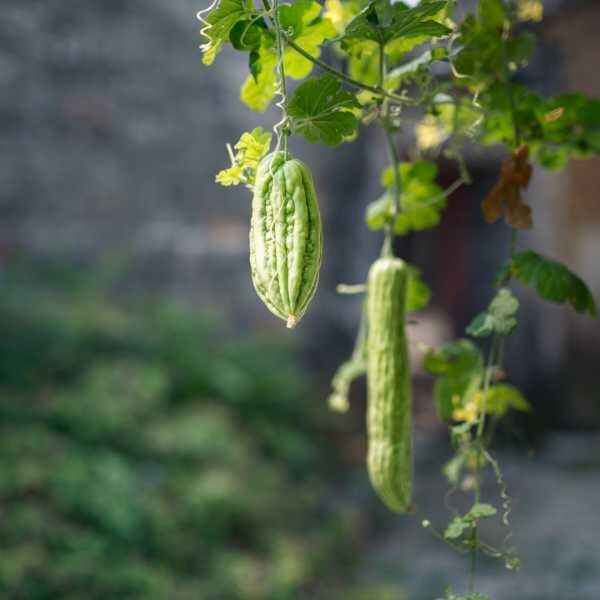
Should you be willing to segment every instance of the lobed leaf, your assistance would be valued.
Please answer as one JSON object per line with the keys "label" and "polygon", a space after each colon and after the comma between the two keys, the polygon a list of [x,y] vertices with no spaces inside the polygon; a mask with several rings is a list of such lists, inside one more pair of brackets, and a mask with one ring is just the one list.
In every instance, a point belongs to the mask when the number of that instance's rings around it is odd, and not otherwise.
{"label": "lobed leaf", "polygon": [[510,335],[516,326],[517,322],[515,315],[516,315],[519,307],[519,302],[508,288],[500,288],[485,312],[479,314],[470,324],[467,328],[466,333],[475,337],[485,337],[496,333],[503,336]]}
{"label": "lobed leaf", "polygon": [[497,513],[497,509],[493,506],[487,503],[482,503],[476,502],[465,515],[455,517],[450,523],[444,533],[445,539],[456,539],[461,537],[466,530],[471,530],[480,519],[494,517]]}
{"label": "lobed leaf", "polygon": [[291,118],[291,124],[295,133],[302,135],[310,142],[321,142],[329,146],[336,146],[355,133],[360,123],[352,111],[361,107],[353,94],[343,89],[339,81],[329,74],[316,78],[310,79],[299,85],[288,105],[288,114]]}
{"label": "lobed leaf", "polygon": [[[401,185],[401,211],[395,220],[394,227],[396,234],[403,235],[411,231],[419,231],[433,227],[439,224],[442,212],[446,205],[446,199],[442,189],[435,181],[437,174],[437,166],[432,161],[416,161],[412,163],[402,163],[399,168],[399,174]],[[385,193],[377,200],[368,205],[366,211],[366,223],[372,230],[377,230],[392,222],[394,217],[394,176],[392,167],[388,167],[382,173],[382,184],[387,188]]]}
{"label": "lobed leaf", "polygon": [[587,313],[595,317],[597,311],[595,301],[589,289],[584,281],[562,264],[542,256],[533,251],[525,251],[513,257],[509,262],[507,266],[509,273],[525,285],[535,288],[542,298],[551,302],[562,304],[569,303],[579,313]]}
{"label": "lobed leaf", "polygon": [[[232,33],[232,43],[242,49],[251,49],[250,62],[250,74],[242,86],[241,100],[253,110],[263,113],[275,97],[277,77],[276,73],[277,59],[274,36],[269,32],[262,31],[261,19],[254,28],[249,29],[244,40],[240,39],[239,23]],[[320,46],[326,39],[334,37],[337,32],[330,20],[319,16],[322,7],[316,2],[309,0],[301,0],[293,4],[280,5],[279,15],[282,26],[288,36],[312,56],[317,57],[321,54]],[[291,47],[286,47],[284,54],[284,64],[286,75],[295,79],[303,79],[309,75],[315,65]]]}
{"label": "lobed leaf", "polygon": [[427,39],[447,35],[451,30],[433,19],[448,6],[446,1],[423,2],[413,8],[407,8],[403,3],[396,3],[390,6],[386,3],[375,0],[369,4],[348,24],[342,37],[342,41],[353,40],[366,40],[374,42],[380,45],[384,45],[398,38],[406,39],[423,36]]}

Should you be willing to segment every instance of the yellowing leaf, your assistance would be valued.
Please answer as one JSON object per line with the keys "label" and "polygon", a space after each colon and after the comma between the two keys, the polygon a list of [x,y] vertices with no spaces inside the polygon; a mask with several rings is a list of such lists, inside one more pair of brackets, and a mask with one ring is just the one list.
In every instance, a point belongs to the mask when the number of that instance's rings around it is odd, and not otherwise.
{"label": "yellowing leaf", "polygon": [[224,186],[231,186],[240,184],[243,180],[243,171],[240,165],[235,165],[227,169],[221,170],[216,176],[215,181],[220,184]]}
{"label": "yellowing leaf", "polygon": [[220,171],[216,177],[216,182],[226,186],[236,185],[244,183],[250,186],[254,183],[255,174],[260,161],[268,152],[270,147],[272,135],[270,132],[264,132],[262,128],[258,127],[249,133],[247,132],[243,133],[240,139],[234,147],[237,152],[233,159],[233,163],[230,168]]}
{"label": "yellowing leaf", "polygon": [[508,224],[515,228],[524,229],[531,228],[533,224],[532,219],[531,209],[522,199],[521,190],[528,186],[532,173],[532,166],[529,160],[529,150],[527,146],[522,145],[503,161],[498,182],[486,196],[481,206],[484,217],[487,223],[493,223],[504,216]]}
{"label": "yellowing leaf", "polygon": [[206,45],[203,45],[202,48],[204,48],[203,53],[202,61],[204,65],[210,66],[214,61],[217,55],[220,51],[223,43],[221,40],[215,40],[214,42],[212,41]]}
{"label": "yellowing leaf", "polygon": [[276,89],[276,80],[275,67],[277,63],[277,59],[274,53],[267,49],[260,48],[258,63],[259,71],[256,78],[250,73],[241,88],[240,96],[241,100],[250,108],[258,112],[264,112],[272,100],[275,95]]}

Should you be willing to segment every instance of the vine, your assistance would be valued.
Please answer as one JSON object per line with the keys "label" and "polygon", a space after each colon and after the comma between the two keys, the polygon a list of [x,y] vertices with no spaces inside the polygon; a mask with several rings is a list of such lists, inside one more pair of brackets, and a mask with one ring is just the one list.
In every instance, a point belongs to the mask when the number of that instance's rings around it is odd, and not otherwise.
{"label": "vine", "polygon": [[[383,231],[382,256],[394,256],[394,237],[437,227],[453,191],[472,182],[462,150],[466,143],[507,148],[497,182],[480,204],[484,220],[491,224],[503,219],[511,232],[506,262],[496,277],[493,297],[485,310],[475,317],[465,331],[468,336],[436,349],[424,348],[424,366],[435,378],[432,396],[441,420],[447,423],[455,455],[443,469],[454,493],[459,490],[472,495],[472,507],[464,514],[456,514],[442,530],[425,518],[422,526],[453,549],[470,557],[465,596],[446,590],[447,600],[483,600],[488,597],[477,589],[477,568],[481,552],[501,560],[511,570],[520,564],[511,546],[511,501],[503,475],[490,449],[496,423],[510,411],[529,411],[530,405],[517,388],[505,382],[504,357],[507,340],[517,325],[519,302],[511,288],[516,282],[533,287],[544,300],[571,305],[578,313],[596,314],[595,302],[584,282],[563,265],[529,250],[517,252],[518,230],[533,227],[532,209],[522,199],[536,166],[559,170],[571,159],[582,159],[600,154],[600,101],[576,93],[543,99],[515,81],[514,73],[527,65],[536,40],[524,26],[543,17],[541,0],[480,0],[471,12],[458,0],[425,0],[393,3],[389,0],[326,0],[324,8],[313,0],[262,0],[260,7],[247,0],[216,0],[200,13],[203,63],[211,65],[225,43],[248,55],[249,74],[241,89],[240,99],[253,110],[264,111],[276,98],[283,117],[273,128],[276,137],[275,152],[283,148],[282,170],[290,159],[288,141],[291,134],[331,147],[354,140],[361,126],[376,123],[383,133],[390,163],[381,173],[382,196],[366,206],[365,222],[372,231]],[[314,201],[310,176],[303,165],[280,175],[271,169],[272,134],[259,128],[243,134],[234,148],[227,146],[232,165],[216,176],[222,185],[243,184],[254,190],[255,199],[280,206],[260,243],[269,251],[274,238],[306,213],[292,210],[299,189]],[[351,382],[367,372],[369,327],[364,306],[353,355],[335,373],[329,403],[333,410],[347,411]],[[406,295],[406,313],[412,313],[426,307],[432,295],[415,266],[407,265],[408,285],[400,287]],[[438,185],[435,159],[441,156],[455,161],[459,177],[444,190]],[[275,254],[263,263],[267,271],[287,256],[295,270],[299,268],[293,253],[298,238],[279,240]],[[507,531],[500,549],[485,541],[481,521],[498,517]],[[289,280],[302,281],[302,270],[295,272],[286,268],[274,273],[269,284],[287,302]],[[395,134],[401,129],[414,131],[415,145],[412,161],[401,161]],[[484,497],[484,479],[489,472],[497,485],[500,511]],[[254,181],[261,164],[269,164],[268,187]],[[338,286],[339,293],[366,293],[368,303],[368,285]],[[320,56],[325,48],[343,62],[344,68],[333,67]],[[270,295],[265,301],[273,312],[284,314],[277,304],[281,297]],[[303,259],[314,269],[313,246],[303,246]],[[288,190],[291,173],[301,173],[299,187]],[[282,210],[292,214],[275,229]],[[288,78],[300,81],[288,96]],[[306,304],[315,292],[313,287],[305,293]],[[260,206],[255,218],[260,220],[264,212]],[[303,220],[299,231],[311,226]],[[322,74],[310,76],[315,68]],[[277,189],[278,198],[269,197]],[[394,440],[400,446],[407,440]]]}

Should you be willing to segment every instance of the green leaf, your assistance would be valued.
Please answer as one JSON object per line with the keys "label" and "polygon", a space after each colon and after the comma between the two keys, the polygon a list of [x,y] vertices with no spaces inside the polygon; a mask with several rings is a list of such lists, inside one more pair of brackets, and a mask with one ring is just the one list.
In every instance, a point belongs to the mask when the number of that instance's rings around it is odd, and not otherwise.
{"label": "green leaf", "polygon": [[[435,181],[437,174],[437,168],[434,162],[428,161],[417,161],[413,163],[402,163],[399,168],[401,187],[401,203],[402,209],[395,222],[394,227],[396,234],[403,235],[411,231],[420,231],[438,225],[441,219],[441,214],[447,203],[442,189]],[[393,168],[389,167],[382,172],[382,183],[388,190],[376,201],[369,204],[366,210],[366,223],[372,230],[377,230],[392,222],[394,214],[394,177]]]}
{"label": "green leaf", "polygon": [[486,413],[502,416],[512,409],[521,412],[530,412],[531,406],[519,390],[513,386],[506,384],[498,384],[489,387],[485,401]]}
{"label": "green leaf", "polygon": [[506,9],[502,1],[503,0],[481,0],[478,8],[478,12],[482,27],[487,30],[494,31],[501,30],[507,18]]}
{"label": "green leaf", "polygon": [[510,335],[516,326],[517,322],[515,317],[519,307],[519,302],[508,288],[500,288],[490,304],[487,310],[476,317],[467,328],[467,333],[475,337],[483,337],[488,336],[494,333],[504,336]]}
{"label": "green leaf", "polygon": [[262,66],[260,60],[260,52],[256,50],[249,51],[249,69],[250,73],[253,78],[255,83],[258,82],[258,78],[260,74]]}
{"label": "green leaf", "polygon": [[447,539],[457,539],[461,537],[465,531],[473,528],[480,519],[494,517],[497,513],[497,509],[492,505],[485,503],[475,503],[467,513],[463,517],[457,516],[451,521],[444,533],[444,537]]}
{"label": "green leaf", "polygon": [[223,44],[229,41],[230,32],[237,22],[243,20],[252,14],[246,7],[244,0],[220,0],[216,6],[208,15],[205,19],[207,26],[202,28],[201,33],[208,40],[201,47],[203,54],[203,60],[204,64],[209,65],[213,63],[216,56],[221,49]]}
{"label": "green leaf", "polygon": [[473,523],[478,520],[485,518],[489,518],[495,516],[497,513],[497,509],[493,506],[487,503],[475,503],[469,511],[464,517],[466,519]]}
{"label": "green leaf", "polygon": [[568,303],[579,313],[587,313],[595,317],[597,311],[594,299],[589,289],[583,281],[565,266],[553,260],[545,258],[533,251],[525,251],[513,257],[508,266],[510,274],[524,284],[535,288],[540,296],[548,301],[561,304]]}
{"label": "green leaf", "polygon": [[469,529],[471,526],[467,521],[460,517],[455,517],[449,524],[444,533],[444,538],[449,539],[456,539],[461,537],[465,530]]}
{"label": "green leaf", "polygon": [[385,43],[384,37],[381,32],[378,26],[379,22],[375,8],[375,3],[373,2],[368,5],[348,23],[342,37],[342,41],[351,40],[366,40],[373,41],[379,44]]}
{"label": "green leaf", "polygon": [[321,142],[329,146],[337,145],[355,133],[359,122],[351,110],[361,108],[354,95],[343,89],[339,81],[330,75],[324,75],[319,78],[312,78],[299,85],[288,105],[288,114],[291,118],[292,127],[295,133],[302,135],[310,142]]}
{"label": "green leaf", "polygon": [[450,33],[450,29],[438,22],[432,19],[447,7],[447,2],[442,1],[440,2],[423,2],[411,9],[406,9],[402,4],[398,3],[393,5],[394,16],[391,24],[385,31],[386,43],[394,39],[401,38],[405,39],[423,36],[427,38],[444,36]]}
{"label": "green leaf", "polygon": [[266,32],[264,21],[260,20],[257,21],[243,20],[237,22],[229,32],[229,40],[234,48],[241,51],[256,50],[261,46],[263,37]]}
{"label": "green leaf", "polygon": [[[302,0],[292,5],[282,5],[279,10],[282,25],[294,41],[312,56],[317,57],[321,54],[320,46],[325,39],[334,37],[337,32],[329,19],[319,17],[321,7],[316,1]],[[275,97],[277,77],[276,73],[277,59],[273,36],[263,31],[259,46],[254,45],[250,61],[250,74],[241,88],[241,99],[253,110],[263,113]],[[291,47],[286,47],[284,54],[284,64],[286,75],[295,79],[303,79],[309,75],[313,68],[314,64]],[[252,36],[251,41],[255,45],[259,38]]]}
{"label": "green leaf", "polygon": [[381,3],[376,1],[369,4],[348,24],[342,37],[342,41],[351,40],[367,40],[375,42],[380,45],[384,45],[397,38],[405,39],[422,36],[428,38],[446,35],[451,31],[446,27],[432,19],[448,6],[445,0],[441,1],[423,2],[413,8],[408,8],[402,3],[393,4],[389,15],[383,15]]}
{"label": "green leaf", "polygon": [[526,64],[534,47],[534,36],[528,32],[517,32],[506,38],[503,33],[505,21],[507,17],[503,2],[499,0],[483,0],[480,4],[476,15],[471,15],[464,19],[460,27],[461,48],[452,62],[457,70],[463,77],[456,82],[475,90],[480,90],[495,81],[502,78],[507,62],[512,70]]}
{"label": "green leaf", "polygon": [[[420,231],[437,226],[441,219],[441,215],[446,206],[446,199],[441,188],[435,181],[437,174],[437,166],[431,161],[417,161],[413,163],[405,163],[400,166],[400,171],[402,187],[402,210],[394,225],[394,229],[397,234],[403,235],[412,231]],[[392,170],[388,169],[388,189],[392,189],[393,183]]]}
{"label": "green leaf", "polygon": [[463,339],[454,342],[450,342],[438,350],[432,349],[428,351],[425,357],[424,364],[426,370],[435,375],[441,375],[453,377],[461,377],[468,374],[474,370],[478,370],[483,363],[481,352],[473,343],[468,340]]}
{"label": "green leaf", "polygon": [[420,310],[429,304],[431,297],[431,291],[430,289],[420,276],[420,270],[412,265],[409,268],[409,276],[407,290],[406,311],[409,313]]}
{"label": "green leaf", "polygon": [[368,204],[366,209],[365,218],[365,222],[370,229],[377,231],[385,227],[393,218],[393,197],[386,191],[379,199]]}
{"label": "green leaf", "polygon": [[521,126],[522,142],[529,146],[532,158],[546,168],[554,169],[561,168],[569,158],[585,159],[600,154],[600,100],[588,98],[582,94],[567,94],[548,99],[544,99],[518,84],[496,83],[488,87],[479,99],[485,116],[482,124],[480,138],[482,144],[491,144],[504,143],[512,145],[514,136],[512,122],[513,104],[516,117]]}
{"label": "green leaf", "polygon": [[426,354],[424,360],[424,368],[429,372],[438,377],[434,385],[433,395],[441,418],[447,420],[451,419],[454,410],[462,406],[479,388],[483,374],[484,361],[480,350],[470,340],[460,340],[450,343],[437,350],[429,350]]}
{"label": "green leaf", "polygon": [[492,335],[495,329],[493,319],[486,310],[474,318],[466,329],[466,333],[474,337],[486,337]]}
{"label": "green leaf", "polygon": [[271,144],[272,132],[264,132],[262,127],[257,127],[251,133],[244,132],[234,147],[237,151],[234,158],[232,166],[219,172],[216,177],[216,182],[226,186],[236,185],[242,183],[249,185],[254,183],[255,174],[261,159],[268,153]]}

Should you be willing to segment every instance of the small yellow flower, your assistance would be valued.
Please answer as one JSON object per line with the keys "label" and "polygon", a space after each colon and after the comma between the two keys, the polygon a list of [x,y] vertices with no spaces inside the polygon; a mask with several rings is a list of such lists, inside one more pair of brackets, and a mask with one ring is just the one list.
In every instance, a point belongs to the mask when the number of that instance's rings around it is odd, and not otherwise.
{"label": "small yellow flower", "polygon": [[529,21],[540,22],[543,18],[544,10],[542,0],[519,0],[518,7],[518,18],[522,21]]}
{"label": "small yellow flower", "polygon": [[464,406],[453,410],[452,417],[455,421],[470,422],[476,421],[479,417],[481,404],[483,399],[483,395],[481,391],[477,391],[472,397]]}

